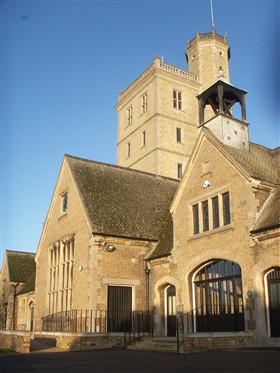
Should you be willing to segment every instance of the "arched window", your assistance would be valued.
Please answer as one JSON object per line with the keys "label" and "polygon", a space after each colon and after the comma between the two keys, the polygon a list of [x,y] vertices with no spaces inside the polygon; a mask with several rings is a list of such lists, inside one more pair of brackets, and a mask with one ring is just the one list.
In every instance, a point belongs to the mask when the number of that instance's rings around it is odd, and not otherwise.
{"label": "arched window", "polygon": [[225,260],[215,260],[201,267],[195,275],[194,280],[195,310],[196,332],[205,332],[240,331],[244,330],[244,321],[242,295],[242,287],[241,270],[239,265],[233,262]]}
{"label": "arched window", "polygon": [[269,314],[268,314],[270,333],[270,337],[280,337],[280,268],[276,268],[268,273],[267,276],[268,303],[268,308]]}

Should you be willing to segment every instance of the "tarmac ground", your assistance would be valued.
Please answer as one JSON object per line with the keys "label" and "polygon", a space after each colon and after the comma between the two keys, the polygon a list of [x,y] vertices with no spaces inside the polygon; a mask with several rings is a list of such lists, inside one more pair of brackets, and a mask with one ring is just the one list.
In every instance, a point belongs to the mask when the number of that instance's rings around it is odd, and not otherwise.
{"label": "tarmac ground", "polygon": [[8,353],[0,354],[0,372],[27,372],[54,373],[58,372],[63,373],[73,372],[114,373],[132,373],[181,372],[188,373],[197,372],[201,373],[208,372],[222,372],[226,373],[241,372],[280,372],[280,348],[257,349],[229,350],[204,352],[193,354],[180,354],[156,352],[149,352],[117,349],[76,352],[63,352],[47,350],[34,351],[28,354]]}

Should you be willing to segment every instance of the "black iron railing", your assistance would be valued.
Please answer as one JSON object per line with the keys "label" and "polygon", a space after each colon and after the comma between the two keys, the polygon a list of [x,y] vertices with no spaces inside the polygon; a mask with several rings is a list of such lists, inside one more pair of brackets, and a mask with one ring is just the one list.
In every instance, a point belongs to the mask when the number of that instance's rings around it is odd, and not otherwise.
{"label": "black iron railing", "polygon": [[107,315],[106,311],[86,310],[70,310],[68,311],[64,311],[46,316],[42,318],[42,331],[63,332],[71,332],[94,333],[103,333],[107,331]]}
{"label": "black iron railing", "polygon": [[193,310],[187,313],[178,315],[176,321],[177,349],[177,353],[184,341],[184,337],[186,334],[198,332],[230,332],[243,331],[245,330],[243,306],[241,305],[232,305],[228,307],[217,305],[204,305]]}
{"label": "black iron railing", "polygon": [[125,338],[128,340],[144,334],[149,334],[153,335],[153,318],[152,311],[145,311],[119,312],[112,315],[112,313],[106,311],[88,310],[72,310],[68,311],[64,311],[46,316],[42,318],[42,331],[57,332],[70,332],[93,333],[97,333],[120,332],[125,334]]}

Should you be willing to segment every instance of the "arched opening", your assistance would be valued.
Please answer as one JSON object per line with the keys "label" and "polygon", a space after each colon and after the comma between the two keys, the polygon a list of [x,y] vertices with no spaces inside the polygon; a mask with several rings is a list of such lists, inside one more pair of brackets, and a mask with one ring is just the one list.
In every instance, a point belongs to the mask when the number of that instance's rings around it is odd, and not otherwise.
{"label": "arched opening", "polygon": [[29,311],[30,319],[29,317],[30,322],[29,327],[30,332],[33,332],[34,330],[34,303],[32,300],[29,305]]}
{"label": "arched opening", "polygon": [[166,313],[165,311],[166,317],[166,335],[169,336],[176,336],[176,290],[175,286],[171,285],[170,285],[166,287],[165,292],[165,305]]}
{"label": "arched opening", "polygon": [[240,266],[236,263],[226,260],[214,260],[204,265],[194,274],[193,283],[195,308],[194,313],[195,331],[202,332],[244,331],[244,317],[242,295],[242,282]]}
{"label": "arched opening", "polygon": [[280,268],[276,268],[266,274],[267,299],[267,305],[268,303],[267,312],[268,326],[270,337],[280,337]]}

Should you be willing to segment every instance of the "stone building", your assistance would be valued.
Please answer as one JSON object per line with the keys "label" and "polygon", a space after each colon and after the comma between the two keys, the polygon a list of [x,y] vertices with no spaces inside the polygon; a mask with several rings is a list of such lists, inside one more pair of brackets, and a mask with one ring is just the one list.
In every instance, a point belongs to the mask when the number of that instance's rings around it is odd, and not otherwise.
{"label": "stone building", "polygon": [[[35,331],[54,330],[56,321],[60,322],[60,330],[72,332],[75,320],[75,331],[96,332],[123,332],[132,329],[134,315],[142,315],[145,322],[152,317],[153,332],[157,337],[174,336],[179,332],[195,346],[206,337],[207,343],[213,343],[223,336],[222,344],[232,346],[252,341],[256,343],[279,343],[280,308],[279,197],[279,148],[272,150],[250,143],[246,113],[245,92],[229,83],[228,61],[230,54],[226,39],[213,32],[198,35],[188,43],[187,57],[189,72],[167,64],[156,57],[150,67],[125,90],[120,94],[116,107],[118,111],[118,167],[66,155],[63,161],[36,255],[35,312]],[[232,109],[238,103],[241,114],[234,114]]]}
{"label": "stone building", "polygon": [[[25,325],[24,327],[20,327],[18,321],[18,303],[19,301],[17,296],[26,286],[30,281],[31,278],[35,278],[35,253],[31,253],[15,251],[11,251],[7,250],[5,254],[0,275],[0,315],[1,329],[15,330],[18,329],[30,329]],[[30,322],[30,315],[31,307],[33,310],[34,304],[34,298],[27,301],[21,301],[21,307],[22,311],[24,306],[24,312],[21,312],[21,316],[24,320],[24,325],[28,319]],[[29,290],[34,292],[34,285],[32,290],[30,287]]]}
{"label": "stone building", "polygon": [[186,54],[189,70],[187,71],[163,62],[159,57],[155,58],[152,65],[118,96],[118,102],[116,106],[118,113],[118,130],[117,161],[119,165],[174,178],[181,178],[192,151],[198,135],[198,123],[197,96],[216,81],[221,74],[229,82],[229,72],[228,61],[230,57],[229,47],[225,38],[213,32],[209,34],[201,34],[197,33],[195,38],[188,42],[188,48]]}

